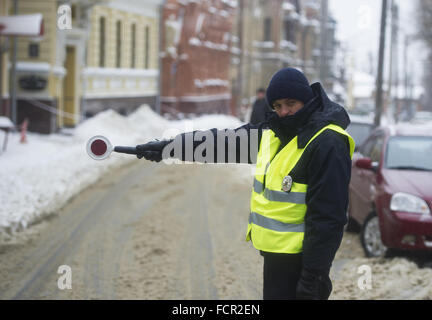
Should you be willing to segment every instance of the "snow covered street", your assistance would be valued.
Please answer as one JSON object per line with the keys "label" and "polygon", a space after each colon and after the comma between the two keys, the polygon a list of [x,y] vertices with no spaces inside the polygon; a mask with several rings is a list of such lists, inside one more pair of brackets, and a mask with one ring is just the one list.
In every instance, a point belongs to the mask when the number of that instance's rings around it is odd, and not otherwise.
{"label": "snow covered street", "polygon": [[119,166],[137,158],[118,154],[102,162],[91,160],[85,151],[85,147],[88,139],[96,135],[104,135],[117,145],[126,145],[133,146],[140,143],[144,143],[155,138],[167,138],[182,132],[216,127],[221,128],[234,128],[240,126],[241,122],[235,118],[222,115],[209,115],[194,120],[168,121],[154,113],[149,107],[143,106],[126,118],[110,110],[106,111],[84,122],[74,130],[70,136],[55,134],[49,136],[29,133],[27,144],[19,144],[19,134],[14,134],[10,137],[7,151],[0,155],[0,237],[8,238],[17,232],[53,213],[64,206],[68,200],[99,179],[102,175]]}
{"label": "snow covered street", "polygon": [[[157,165],[143,161],[137,161],[119,168],[76,197],[44,225],[28,237],[25,245],[18,244],[4,249],[0,257],[0,298],[5,299],[213,299],[261,299],[261,282],[252,280],[260,277],[262,265],[261,257],[251,244],[244,241],[248,211],[248,200],[250,192],[250,170],[249,166],[193,165]],[[71,266],[72,274],[72,290],[58,290],[57,285],[57,268],[61,265]],[[226,183],[226,176],[239,176],[238,182]],[[182,181],[183,189],[178,183]]]}
{"label": "snow covered street", "polygon": [[[58,134],[47,136],[29,134],[27,144],[18,144],[18,135],[12,135],[7,151],[0,156],[0,223],[0,299],[262,299],[262,257],[244,238],[248,219],[253,167],[248,165],[157,164],[126,155],[114,154],[107,160],[98,162],[90,159],[84,150],[87,139],[98,134],[106,136],[116,145],[133,145],[157,138],[166,138],[181,132],[211,128],[233,128],[242,125],[236,118],[215,115],[180,121],[168,121],[156,115],[148,107],[142,107],[126,118],[109,110],[87,121],[67,135]],[[420,267],[410,259],[403,257],[387,259],[368,259],[364,257],[357,234],[346,233],[332,268],[333,292],[330,299],[432,299],[432,269]],[[72,269],[72,290],[58,289],[58,268],[64,264]],[[369,267],[372,275],[370,288],[360,288],[359,281],[363,274],[358,272],[363,265]]]}

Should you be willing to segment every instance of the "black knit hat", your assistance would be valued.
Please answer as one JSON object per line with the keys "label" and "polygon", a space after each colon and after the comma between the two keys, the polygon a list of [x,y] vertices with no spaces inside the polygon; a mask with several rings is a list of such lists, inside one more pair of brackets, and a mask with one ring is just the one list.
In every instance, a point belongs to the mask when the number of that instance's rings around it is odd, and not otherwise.
{"label": "black knit hat", "polygon": [[266,95],[267,101],[270,107],[273,108],[273,104],[276,100],[289,98],[294,99],[301,101],[305,104],[314,97],[313,91],[312,90],[307,79],[302,72],[294,68],[284,68],[275,73],[272,78],[267,89]]}

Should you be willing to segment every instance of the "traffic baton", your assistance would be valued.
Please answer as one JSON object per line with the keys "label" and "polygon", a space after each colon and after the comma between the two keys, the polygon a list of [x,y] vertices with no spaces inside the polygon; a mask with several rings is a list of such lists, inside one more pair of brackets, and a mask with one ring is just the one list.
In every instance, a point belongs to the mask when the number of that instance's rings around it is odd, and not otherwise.
{"label": "traffic baton", "polygon": [[121,153],[137,155],[136,147],[120,146],[113,146],[107,138],[101,135],[97,135],[89,139],[87,143],[86,148],[88,154],[92,159],[97,160],[104,160],[108,158],[112,152],[116,152]]}

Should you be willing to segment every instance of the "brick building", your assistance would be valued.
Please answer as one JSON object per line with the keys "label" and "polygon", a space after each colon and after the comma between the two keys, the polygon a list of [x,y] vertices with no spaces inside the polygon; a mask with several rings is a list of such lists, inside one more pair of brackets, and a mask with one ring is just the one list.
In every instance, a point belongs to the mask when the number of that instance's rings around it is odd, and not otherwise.
{"label": "brick building", "polygon": [[233,0],[205,0],[201,1],[191,0],[167,0],[163,9],[163,26],[161,56],[161,65],[162,69],[161,106],[162,112],[174,115],[178,113],[229,113],[231,96],[229,72],[230,64],[230,55],[231,33],[236,11],[237,1]]}

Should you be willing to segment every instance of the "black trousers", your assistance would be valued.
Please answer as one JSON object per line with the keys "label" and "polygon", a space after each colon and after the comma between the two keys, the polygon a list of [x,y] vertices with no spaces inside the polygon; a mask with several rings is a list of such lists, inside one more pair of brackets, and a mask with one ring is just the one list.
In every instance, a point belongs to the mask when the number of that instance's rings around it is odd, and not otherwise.
{"label": "black trousers", "polygon": [[264,259],[263,278],[263,300],[292,300],[296,299],[296,289],[297,283],[300,277],[302,266],[302,254],[291,254],[264,252],[260,252]]}

